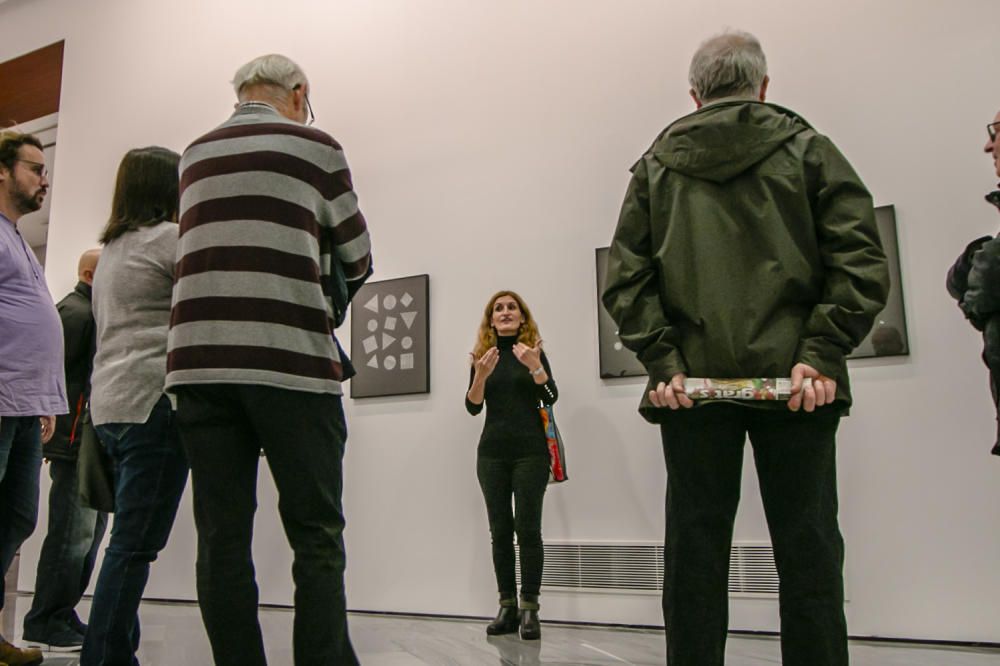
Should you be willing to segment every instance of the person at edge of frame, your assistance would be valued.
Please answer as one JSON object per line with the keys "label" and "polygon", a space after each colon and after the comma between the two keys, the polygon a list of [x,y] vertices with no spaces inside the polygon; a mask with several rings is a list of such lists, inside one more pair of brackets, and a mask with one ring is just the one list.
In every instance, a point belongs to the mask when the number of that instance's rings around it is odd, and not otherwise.
{"label": "person at edge of frame", "polygon": [[[982,357],[989,370],[989,384],[996,411],[997,423],[997,433],[993,443],[991,453],[1000,456],[1000,237],[987,235],[972,241],[954,263],[947,275],[946,286],[949,293],[956,301],[970,323],[982,333],[984,343]],[[992,157],[995,174],[1000,179],[1000,110],[987,126],[987,140],[983,151]],[[986,201],[1000,210],[1000,182],[996,188],[985,196]]]}

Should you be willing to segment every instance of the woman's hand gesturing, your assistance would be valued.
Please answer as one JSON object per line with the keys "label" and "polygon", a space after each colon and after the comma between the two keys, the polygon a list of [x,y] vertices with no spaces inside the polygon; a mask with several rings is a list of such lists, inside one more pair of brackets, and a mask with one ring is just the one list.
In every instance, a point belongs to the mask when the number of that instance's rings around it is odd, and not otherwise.
{"label": "woman's hand gesturing", "polygon": [[534,372],[542,367],[541,358],[541,340],[533,348],[521,342],[514,345],[513,352],[519,362],[526,366],[530,371]]}
{"label": "woman's hand gesturing", "polygon": [[484,382],[492,373],[496,367],[499,357],[499,352],[496,347],[492,347],[483,354],[474,364],[476,378]]}

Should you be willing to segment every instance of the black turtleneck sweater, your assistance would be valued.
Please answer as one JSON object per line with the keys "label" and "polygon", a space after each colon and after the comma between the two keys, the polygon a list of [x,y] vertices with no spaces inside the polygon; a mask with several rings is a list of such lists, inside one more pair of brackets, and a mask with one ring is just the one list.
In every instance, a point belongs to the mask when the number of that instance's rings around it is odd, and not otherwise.
{"label": "black turtleneck sweater", "polygon": [[[484,427],[479,443],[478,454],[484,457],[509,460],[535,456],[549,456],[538,404],[552,405],[557,399],[558,393],[547,358],[543,351],[540,358],[549,379],[543,384],[536,384],[528,369],[515,356],[512,349],[517,340],[517,336],[500,336],[498,340],[499,359],[496,367],[485,383],[484,402],[487,408]],[[472,403],[466,395],[466,407],[470,414],[477,415],[482,411],[483,405]],[[473,367],[470,372],[470,388],[475,372]]]}

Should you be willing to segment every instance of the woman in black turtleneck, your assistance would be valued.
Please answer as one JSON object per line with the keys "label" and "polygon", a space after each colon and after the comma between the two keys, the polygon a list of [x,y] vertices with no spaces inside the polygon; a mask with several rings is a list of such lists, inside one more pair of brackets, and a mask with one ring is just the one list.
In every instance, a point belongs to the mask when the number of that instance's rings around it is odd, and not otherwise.
{"label": "woman in black turtleneck", "polygon": [[[541,532],[542,505],[549,474],[549,455],[538,404],[554,404],[558,394],[541,342],[537,326],[522,298],[512,291],[500,291],[488,301],[478,333],[466,402],[467,411],[476,416],[487,403],[485,424],[478,447],[477,474],[486,504],[492,540],[493,560],[500,598],[500,608],[496,619],[487,626],[487,634],[494,635],[518,632],[526,640],[540,638],[538,599],[542,575],[543,551]],[[520,614],[518,610],[513,539],[516,532],[520,553],[522,580]]]}

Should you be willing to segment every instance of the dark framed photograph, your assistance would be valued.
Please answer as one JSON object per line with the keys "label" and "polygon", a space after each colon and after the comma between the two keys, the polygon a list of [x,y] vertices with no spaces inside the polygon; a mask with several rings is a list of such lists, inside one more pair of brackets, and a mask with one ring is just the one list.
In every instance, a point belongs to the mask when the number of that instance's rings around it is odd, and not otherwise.
{"label": "dark framed photograph", "polygon": [[890,290],[886,306],[876,318],[874,326],[868,335],[847,358],[858,358],[909,355],[908,339],[902,285],[895,210],[892,204],[875,208],[876,220],[884,250],[888,260],[890,276]]}
{"label": "dark framed photograph", "polygon": [[351,359],[358,373],[350,380],[350,397],[358,398],[425,393],[430,391],[429,337],[429,275],[421,275],[367,283],[361,287],[351,302]]}
{"label": "dark framed photograph", "polygon": [[607,269],[608,247],[595,249],[597,294],[598,326],[599,368],[600,378],[631,377],[646,376],[645,368],[638,360],[633,352],[624,347],[618,336],[617,326],[604,307],[601,297]]}

